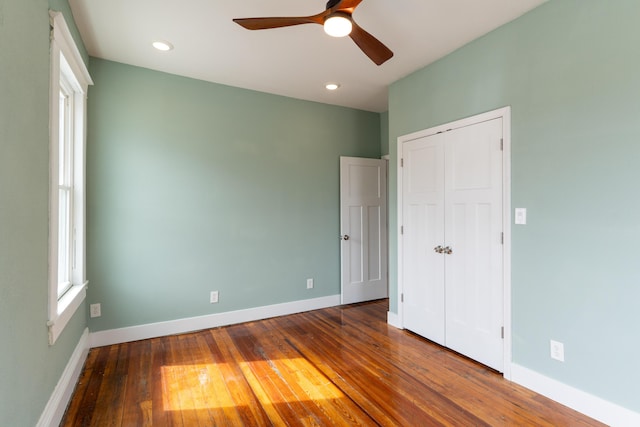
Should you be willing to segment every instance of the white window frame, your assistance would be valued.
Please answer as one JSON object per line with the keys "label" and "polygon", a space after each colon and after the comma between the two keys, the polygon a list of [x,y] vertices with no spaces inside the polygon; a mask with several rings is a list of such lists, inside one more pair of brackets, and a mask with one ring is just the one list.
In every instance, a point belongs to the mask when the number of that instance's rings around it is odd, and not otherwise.
{"label": "white window frame", "polygon": [[[93,84],[90,76],[63,17],[61,12],[50,11],[51,36],[50,103],[50,151],[49,244],[48,315],[49,344],[53,345],[86,297],[86,288],[88,283],[86,279],[85,233],[85,188],[86,102],[88,86]],[[70,113],[72,123],[68,130],[71,137],[71,149],[70,164],[72,169],[71,186],[71,234],[70,243],[71,269],[70,286],[59,296],[58,272],[59,212],[59,176],[60,98],[61,84],[70,94]]]}

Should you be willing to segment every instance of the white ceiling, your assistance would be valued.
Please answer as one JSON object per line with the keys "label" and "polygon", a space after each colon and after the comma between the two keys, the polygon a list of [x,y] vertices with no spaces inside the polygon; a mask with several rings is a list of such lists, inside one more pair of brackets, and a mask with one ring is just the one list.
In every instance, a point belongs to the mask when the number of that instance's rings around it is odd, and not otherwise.
{"label": "white ceiling", "polygon": [[[86,47],[91,56],[222,84],[302,99],[378,112],[387,111],[387,89],[390,84],[540,5],[543,0],[363,0],[352,16],[358,24],[385,44],[395,53],[393,58],[379,67],[366,57],[348,37],[337,39],[327,36],[320,25],[310,24],[276,29],[249,31],[232,22],[232,18],[314,15],[324,10],[327,0],[69,0],[72,11]],[[152,48],[151,42],[158,39],[167,40],[176,47],[171,51],[163,53]],[[339,91],[327,92],[323,85],[329,81],[341,83]]]}

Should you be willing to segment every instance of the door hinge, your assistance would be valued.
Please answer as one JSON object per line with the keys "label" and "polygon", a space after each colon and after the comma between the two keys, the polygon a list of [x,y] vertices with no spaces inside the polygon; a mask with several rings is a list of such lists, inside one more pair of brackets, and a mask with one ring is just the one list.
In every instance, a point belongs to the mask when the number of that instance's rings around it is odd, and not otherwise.
{"label": "door hinge", "polygon": [[400,296],[400,300],[403,304],[404,300],[404,295],[402,292]]}
{"label": "door hinge", "polygon": [[501,327],[501,338],[504,339],[504,327],[505,326]]}
{"label": "door hinge", "polygon": [[403,167],[404,167],[404,160],[402,157],[400,160],[400,166]]}
{"label": "door hinge", "polygon": [[504,149],[504,140],[505,139],[501,138],[500,143],[500,150],[503,151]]}
{"label": "door hinge", "polygon": [[401,226],[400,233],[402,236],[404,233],[404,228],[405,227]]}
{"label": "door hinge", "polygon": [[501,244],[504,244],[504,232],[501,232]]}

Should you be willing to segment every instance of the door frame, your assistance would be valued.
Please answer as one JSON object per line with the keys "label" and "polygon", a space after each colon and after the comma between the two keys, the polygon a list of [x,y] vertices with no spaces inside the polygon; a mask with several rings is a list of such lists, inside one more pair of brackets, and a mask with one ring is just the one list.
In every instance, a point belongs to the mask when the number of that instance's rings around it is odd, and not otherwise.
{"label": "door frame", "polygon": [[472,116],[398,137],[397,142],[397,265],[398,272],[397,281],[397,301],[399,326],[404,330],[403,295],[403,244],[402,239],[403,197],[402,160],[404,143],[454,129],[469,126],[502,117],[503,149],[503,160],[502,165],[503,187],[502,191],[503,205],[503,227],[504,237],[503,260],[503,291],[504,359],[503,377],[511,380],[512,342],[511,303],[511,187],[511,107],[507,106],[502,108]]}

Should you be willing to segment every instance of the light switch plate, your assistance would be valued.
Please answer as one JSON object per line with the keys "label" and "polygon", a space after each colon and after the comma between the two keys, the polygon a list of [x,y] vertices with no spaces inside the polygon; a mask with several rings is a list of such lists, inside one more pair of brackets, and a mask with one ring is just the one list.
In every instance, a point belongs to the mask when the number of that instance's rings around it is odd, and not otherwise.
{"label": "light switch plate", "polygon": [[515,224],[518,225],[526,225],[527,221],[527,215],[526,208],[515,208]]}

